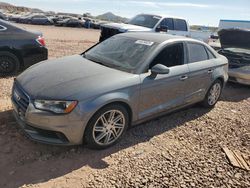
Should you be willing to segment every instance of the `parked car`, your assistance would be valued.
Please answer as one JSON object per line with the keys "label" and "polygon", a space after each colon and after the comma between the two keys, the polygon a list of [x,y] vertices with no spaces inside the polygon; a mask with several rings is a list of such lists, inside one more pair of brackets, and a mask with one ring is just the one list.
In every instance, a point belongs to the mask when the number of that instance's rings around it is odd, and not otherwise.
{"label": "parked car", "polygon": [[195,31],[191,31],[188,23],[185,19],[181,18],[173,17],[167,17],[158,15],[146,14],[139,14],[133,18],[127,23],[126,24],[122,23],[110,23],[102,25],[101,29],[102,29],[99,41],[102,41],[116,34],[128,32],[164,32],[168,34],[170,34],[189,37],[200,40],[206,42],[208,42],[208,40],[211,34],[210,32]]}
{"label": "parked car", "polygon": [[28,24],[32,24],[45,25],[52,25],[54,24],[53,20],[49,17],[42,15],[34,15],[36,16],[31,16],[29,22],[28,20]]}
{"label": "parked car", "polygon": [[25,14],[21,16],[17,19],[16,20],[17,24],[18,23],[29,24],[27,23],[31,20],[29,19],[34,15],[32,13],[28,13],[26,14]]}
{"label": "parked car", "polygon": [[19,19],[21,18],[21,15],[20,15],[13,14],[9,16],[9,21],[13,21],[14,22],[19,23]]}
{"label": "parked car", "polygon": [[83,27],[85,22],[81,20],[73,18],[68,18],[70,19],[65,19],[61,21],[57,21],[55,24],[55,26],[59,26],[70,27]]}
{"label": "parked car", "polygon": [[20,19],[19,22],[29,24],[47,25],[53,25],[54,23],[52,19],[46,16],[42,15],[29,15],[31,16],[27,16]]}
{"label": "parked car", "polygon": [[64,16],[60,15],[58,16],[57,14],[56,16],[52,16],[50,17],[53,21],[55,25],[58,21],[64,21],[62,20],[73,18],[70,16]]}
{"label": "parked car", "polygon": [[13,86],[12,99],[16,120],[31,139],[44,143],[69,145],[87,143],[89,147],[101,149],[108,147],[118,142],[129,126],[145,121],[168,112],[182,108],[200,101],[206,107],[212,108],[219,99],[222,89],[228,78],[227,73],[227,59],[216,52],[210,47],[204,43],[196,40],[164,34],[144,33],[139,32],[116,35],[93,47],[81,54],[48,61],[33,66],[17,77]]}
{"label": "parked car", "polygon": [[247,85],[250,85],[250,30],[236,29],[223,29],[218,32],[220,40],[221,45],[221,49],[218,52],[228,58],[229,62],[229,81]]}
{"label": "parked car", "polygon": [[45,42],[42,36],[42,33],[38,32],[34,32],[28,31],[24,29],[19,28],[12,24],[6,21],[0,20],[0,75],[3,76],[15,73],[22,69],[29,67],[31,65],[48,58],[48,52],[45,46]]}

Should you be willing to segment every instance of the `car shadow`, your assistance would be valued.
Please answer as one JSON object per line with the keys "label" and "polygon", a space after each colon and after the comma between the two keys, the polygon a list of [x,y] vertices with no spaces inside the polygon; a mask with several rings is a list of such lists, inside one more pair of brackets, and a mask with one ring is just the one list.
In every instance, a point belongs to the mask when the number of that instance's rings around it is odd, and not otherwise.
{"label": "car shadow", "polygon": [[202,116],[208,112],[209,110],[196,105],[195,106],[170,114],[161,117],[133,127],[128,130],[126,134],[119,143],[105,150],[91,150],[81,146],[73,146],[69,147],[45,145],[34,142],[26,138],[18,127],[12,114],[12,110],[0,112],[0,148],[1,146],[0,165],[0,187],[18,187],[27,184],[46,182],[46,181],[63,176],[75,170],[88,166],[95,169],[102,169],[106,168],[110,165],[105,162],[105,158],[120,151],[140,143],[148,141],[154,137],[177,127],[185,124],[185,123]]}
{"label": "car shadow", "polygon": [[250,86],[240,84],[236,83],[228,82],[225,87],[222,94],[221,99],[222,101],[237,102],[250,98]]}

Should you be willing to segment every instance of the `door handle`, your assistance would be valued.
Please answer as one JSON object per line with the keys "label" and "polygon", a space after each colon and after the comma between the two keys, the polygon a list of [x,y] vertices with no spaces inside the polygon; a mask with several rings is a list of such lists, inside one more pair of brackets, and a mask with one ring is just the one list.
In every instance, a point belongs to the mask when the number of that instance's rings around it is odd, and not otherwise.
{"label": "door handle", "polygon": [[189,78],[188,77],[187,75],[184,75],[180,77],[180,80],[183,81]]}
{"label": "door handle", "polygon": [[207,71],[209,75],[210,74],[213,73],[214,70],[212,69],[210,69]]}

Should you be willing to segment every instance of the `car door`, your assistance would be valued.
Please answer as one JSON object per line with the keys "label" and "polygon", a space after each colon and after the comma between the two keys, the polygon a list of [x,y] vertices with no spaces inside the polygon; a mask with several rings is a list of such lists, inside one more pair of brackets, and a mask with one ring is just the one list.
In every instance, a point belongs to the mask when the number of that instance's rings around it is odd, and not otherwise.
{"label": "car door", "polygon": [[188,88],[185,99],[187,103],[191,103],[196,102],[202,100],[205,96],[207,90],[210,86],[212,83],[212,74],[214,70],[215,65],[213,59],[215,58],[213,54],[212,53],[208,51],[207,47],[200,43],[191,42],[187,42],[188,60],[189,75],[188,84],[193,87]]}
{"label": "car door", "polygon": [[151,76],[150,70],[146,73],[140,75],[141,79],[141,88],[139,108],[139,120],[153,115],[182,105],[184,101],[184,94],[187,87],[185,83],[189,73],[188,67],[185,61],[185,54],[184,50],[183,43],[176,43],[164,47],[154,59],[149,66],[149,69],[158,64],[162,64],[170,68],[169,74],[159,74],[155,76]]}

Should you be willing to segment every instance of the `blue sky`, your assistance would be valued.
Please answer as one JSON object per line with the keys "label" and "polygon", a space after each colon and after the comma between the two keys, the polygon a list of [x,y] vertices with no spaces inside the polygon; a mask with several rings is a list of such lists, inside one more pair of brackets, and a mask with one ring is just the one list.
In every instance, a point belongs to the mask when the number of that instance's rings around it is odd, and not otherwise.
{"label": "blue sky", "polygon": [[219,20],[222,19],[231,19],[250,20],[250,0],[180,0],[2,0],[15,5],[32,7],[35,8],[39,8],[43,10],[50,10],[58,12],[65,12],[80,13],[89,12],[94,15],[98,15],[110,11],[118,15],[124,16],[130,18],[137,14],[142,13],[151,13],[158,14],[171,15],[185,18],[192,24],[197,24],[213,26],[218,26]]}

